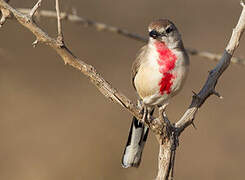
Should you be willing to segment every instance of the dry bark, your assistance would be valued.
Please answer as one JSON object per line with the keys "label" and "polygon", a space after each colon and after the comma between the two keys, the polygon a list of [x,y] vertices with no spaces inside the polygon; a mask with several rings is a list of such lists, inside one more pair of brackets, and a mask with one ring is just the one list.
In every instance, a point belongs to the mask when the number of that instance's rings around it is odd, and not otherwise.
{"label": "dry bark", "polygon": [[[216,95],[221,97],[215,90],[216,85],[220,77],[230,64],[233,55],[239,44],[239,41],[245,28],[245,5],[241,2],[243,9],[236,27],[234,29],[230,40],[223,55],[216,66],[211,70],[205,83],[199,93],[194,93],[191,104],[179,121],[175,124],[171,124],[167,117],[162,109],[160,109],[159,117],[155,118],[153,116],[153,121],[144,123],[154,132],[158,139],[160,148],[159,155],[159,160],[157,180],[169,179],[169,177],[173,178],[173,171],[176,147],[178,146],[178,138],[187,127],[192,124],[198,110],[210,95]],[[89,78],[89,79],[105,97],[119,104],[126,109],[141,122],[142,115],[139,108],[129,99],[124,95],[113,87],[98,73],[94,67],[86,63],[82,60],[76,57],[68,48],[65,44],[63,38],[61,24],[62,16],[59,11],[59,1],[56,0],[56,9],[58,25],[58,33],[57,38],[52,38],[43,30],[39,27],[33,19],[33,17],[37,11],[38,7],[40,7],[41,0],[38,1],[37,3],[28,14],[19,11],[11,6],[4,0],[0,0],[0,8],[2,16],[0,20],[0,25],[2,26],[8,18],[13,17],[21,24],[32,32],[37,37],[33,44],[35,47],[38,42],[43,43],[52,48],[57,52],[64,61],[64,62],[79,70],[83,74]]]}

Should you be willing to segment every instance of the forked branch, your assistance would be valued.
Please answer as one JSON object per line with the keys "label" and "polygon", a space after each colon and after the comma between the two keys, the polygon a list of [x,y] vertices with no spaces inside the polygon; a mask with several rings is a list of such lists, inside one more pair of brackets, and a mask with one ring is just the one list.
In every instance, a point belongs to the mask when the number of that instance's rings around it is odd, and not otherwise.
{"label": "forked branch", "polygon": [[198,94],[194,94],[193,97],[191,104],[188,109],[183,116],[175,125],[175,126],[178,130],[179,135],[185,128],[191,124],[194,119],[197,112],[197,111],[210,95],[215,95],[221,98],[223,97],[215,90],[216,85],[220,77],[230,64],[231,60],[231,58],[233,55],[239,44],[239,41],[244,31],[245,27],[245,6],[243,2],[241,2],[241,7],[242,5],[243,9],[237,24],[235,28],[233,30],[232,35],[228,44],[227,45],[223,55],[214,69],[211,70],[207,79],[204,85]]}
{"label": "forked branch", "polygon": [[[241,3],[243,9],[237,25],[233,31],[232,36],[221,59],[219,61],[215,68],[210,72],[206,82],[201,90],[198,94],[194,94],[191,104],[180,120],[174,125],[169,125],[168,121],[163,121],[161,116],[153,119],[154,120],[145,124],[145,125],[149,126],[151,130],[155,133],[159,140],[160,149],[159,156],[159,167],[157,179],[161,180],[168,178],[170,173],[173,169],[173,164],[174,160],[173,155],[175,155],[176,141],[178,137],[193,121],[198,110],[208,97],[213,94],[218,95],[215,88],[219,78],[230,64],[231,58],[239,44],[240,39],[245,27],[245,8],[244,3]],[[59,12],[59,1],[56,0],[56,8],[58,23],[58,38],[56,39],[51,37],[39,27],[32,19],[32,17],[35,13],[37,9],[37,5],[34,6],[33,11],[30,15],[22,13],[11,6],[3,0],[0,0],[0,8],[2,15],[0,22],[1,26],[11,15],[18,20],[18,22],[31,31],[36,37],[36,43],[41,42],[51,47],[60,55],[64,62],[81,71],[84,75],[88,77],[91,81],[105,97],[121,105],[140,121],[142,122],[140,111],[137,106],[124,95],[114,88],[96,71],[94,67],[86,63],[74,55],[63,42],[63,38],[61,26],[62,13]],[[166,126],[169,126],[168,130],[166,130]]]}

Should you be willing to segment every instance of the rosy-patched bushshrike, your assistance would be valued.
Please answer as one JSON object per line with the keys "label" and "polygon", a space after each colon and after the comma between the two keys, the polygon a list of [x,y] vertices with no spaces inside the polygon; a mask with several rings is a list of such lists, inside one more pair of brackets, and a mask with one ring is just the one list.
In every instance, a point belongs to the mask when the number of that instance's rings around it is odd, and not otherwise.
{"label": "rosy-patched bushshrike", "polygon": [[[166,19],[161,19],[151,22],[148,28],[149,32],[149,39],[148,44],[143,47],[142,48],[132,66],[132,83],[141,101],[144,108],[143,120],[150,120],[150,117],[155,107],[165,106],[174,95],[175,95],[181,90],[187,76],[189,67],[189,58],[185,49],[179,32],[174,23]],[[134,116],[131,126],[127,143],[124,152],[122,160],[122,165],[124,168],[133,167],[138,167],[140,163],[142,153],[147,137],[149,129],[142,124]]]}

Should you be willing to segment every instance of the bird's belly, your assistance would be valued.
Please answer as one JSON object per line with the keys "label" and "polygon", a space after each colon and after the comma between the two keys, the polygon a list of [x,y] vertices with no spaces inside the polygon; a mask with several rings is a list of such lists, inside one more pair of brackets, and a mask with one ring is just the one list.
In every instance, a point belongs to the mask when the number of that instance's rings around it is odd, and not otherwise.
{"label": "bird's belly", "polygon": [[[164,72],[166,73],[161,73],[159,72],[159,68],[158,66],[152,67],[147,66],[140,69],[136,76],[134,81],[136,89],[144,104],[152,106],[157,105],[164,104],[171,97],[177,94],[181,88],[185,79],[187,72],[187,68],[184,66],[176,66],[172,71]],[[172,78],[168,81],[166,81],[167,76],[171,76]],[[165,90],[163,91],[162,92],[162,88],[165,87]]]}
{"label": "bird's belly", "polygon": [[146,97],[148,97],[158,93],[159,91],[159,83],[162,77],[161,73],[156,69],[152,68],[142,68],[137,74],[134,81],[136,89],[140,97],[143,99]]}

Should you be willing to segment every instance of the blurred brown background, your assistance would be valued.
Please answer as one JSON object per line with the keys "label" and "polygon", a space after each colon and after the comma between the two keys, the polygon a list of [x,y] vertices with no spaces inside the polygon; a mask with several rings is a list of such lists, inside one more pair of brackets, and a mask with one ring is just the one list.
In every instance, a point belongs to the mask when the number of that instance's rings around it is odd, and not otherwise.
{"label": "blurred brown background", "polygon": [[[69,66],[65,66],[60,57],[51,49],[41,45],[34,49],[31,45],[35,37],[27,30],[13,20],[9,20],[0,31],[0,159],[0,180],[80,180],[84,179],[95,180],[115,180],[152,179],[156,176],[158,147],[155,138],[152,134],[146,145],[141,166],[137,169],[124,169],[120,166],[121,158],[128,133],[131,119],[131,115],[118,105],[111,103],[101,95],[93,85],[80,73]],[[182,180],[193,179],[244,179],[245,143],[244,119],[245,95],[245,86],[244,82],[245,68],[237,65],[231,65],[219,82],[217,89],[225,98],[220,100],[214,96],[210,98],[199,111],[195,121],[197,129],[189,128],[183,133],[177,153],[175,177]],[[181,1],[153,0],[126,0],[122,1],[108,0],[99,1],[91,0],[74,0],[66,1],[62,0],[61,5],[63,11],[71,12],[72,7],[77,10],[78,15],[123,28],[146,36],[148,23],[153,19],[160,18],[169,18],[175,22],[182,34],[185,46],[218,53],[222,53],[241,12],[239,0],[211,0],[201,1],[191,0]],[[87,28],[68,22],[64,22],[64,34],[67,45],[78,57],[95,66],[100,73],[117,88],[131,98],[135,98],[135,94],[130,81],[130,72],[131,64],[137,51],[143,44],[139,42],[118,35],[105,32],[98,32],[92,28]],[[191,100],[192,90],[198,91],[206,79],[209,70],[216,64],[210,60],[192,56],[190,72],[186,85],[182,92],[173,100],[168,108],[169,117],[174,121],[181,117]],[[42,18],[38,23],[51,35],[55,37],[56,29],[56,20]],[[30,0],[11,0],[11,6],[26,8],[32,7],[36,1]],[[54,0],[43,1],[41,9],[54,9]],[[235,55],[244,57],[245,41],[243,37],[239,48]]]}

